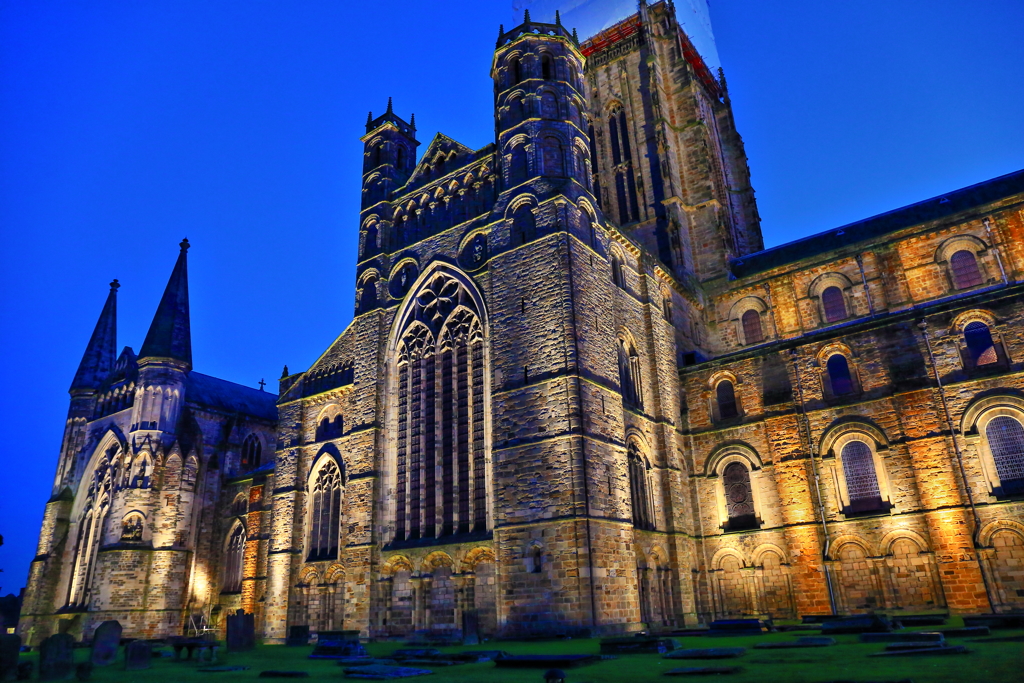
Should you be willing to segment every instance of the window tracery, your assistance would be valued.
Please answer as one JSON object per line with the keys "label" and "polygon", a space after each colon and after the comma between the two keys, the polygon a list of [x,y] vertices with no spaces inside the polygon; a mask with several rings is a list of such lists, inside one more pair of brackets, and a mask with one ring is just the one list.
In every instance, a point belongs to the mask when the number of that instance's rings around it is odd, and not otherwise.
{"label": "window tracery", "polygon": [[863,441],[857,440],[851,440],[844,445],[840,452],[850,511],[855,513],[881,509],[883,504],[872,451],[869,445]]}
{"label": "window tracery", "polygon": [[395,430],[393,542],[401,543],[420,539],[485,532],[489,526],[485,434],[485,403],[484,330],[476,300],[459,280],[444,272],[436,272],[415,296],[397,345],[395,362],[398,399],[393,423]]}
{"label": "window tracery", "polygon": [[1003,494],[1012,494],[1024,492],[1024,428],[1018,420],[1007,415],[999,415],[988,422],[985,429],[986,436]]}
{"label": "window tracery", "polygon": [[239,523],[235,527],[228,538],[225,552],[223,592],[240,592],[242,588],[244,563],[244,552],[246,541],[245,527]]}
{"label": "window tracery", "polygon": [[630,443],[627,456],[629,476],[633,524],[635,528],[645,530],[654,530],[655,528],[649,482],[649,464],[635,443]]}
{"label": "window tracery", "polygon": [[310,528],[308,561],[332,560],[337,558],[340,529],[342,494],[342,483],[340,470],[333,459],[329,459],[314,472],[315,478],[311,487]]}
{"label": "window tracery", "polygon": [[260,467],[262,458],[262,445],[258,437],[254,434],[249,434],[244,440],[242,445],[240,465],[242,472],[247,472]]}

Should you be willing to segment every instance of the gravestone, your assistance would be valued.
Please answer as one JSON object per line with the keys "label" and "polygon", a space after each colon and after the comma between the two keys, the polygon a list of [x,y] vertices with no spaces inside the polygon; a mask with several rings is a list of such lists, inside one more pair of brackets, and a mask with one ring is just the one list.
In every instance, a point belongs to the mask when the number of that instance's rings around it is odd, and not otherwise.
{"label": "gravestone", "polygon": [[16,680],[23,681],[31,680],[34,664],[32,661],[18,663],[17,670],[17,676]]}
{"label": "gravestone", "polygon": [[823,622],[821,631],[822,635],[849,634],[874,633],[886,633],[892,631],[892,627],[888,619],[880,615],[859,615]]}
{"label": "gravestone", "polygon": [[906,615],[894,617],[894,620],[898,622],[905,628],[912,627],[945,625],[947,621],[948,617],[944,615],[936,614],[934,615]]}
{"label": "gravestone", "polygon": [[947,637],[967,637],[986,636],[990,634],[990,628],[986,626],[973,626],[975,627],[952,628],[943,629],[939,631]]}
{"label": "gravestone", "polygon": [[237,665],[229,665],[227,666],[204,667],[196,670],[203,673],[213,673],[236,672],[248,670],[250,667]]}
{"label": "gravestone", "polygon": [[921,643],[925,642],[936,643],[944,643],[945,637],[943,633],[939,632],[896,632],[892,633],[863,633],[859,635],[860,642],[869,643],[904,643],[908,642]]}
{"label": "gravestone", "polygon": [[68,679],[73,673],[73,654],[74,640],[71,635],[64,633],[59,633],[50,636],[41,642],[40,646],[39,665],[39,677],[41,681],[50,681]]}
{"label": "gravestone", "polygon": [[286,646],[293,647],[308,646],[310,635],[310,628],[308,625],[290,626],[286,640]]}
{"label": "gravestone", "polygon": [[15,634],[5,635],[0,635],[0,682],[11,681],[16,680],[19,661],[19,656],[21,644],[21,637]]}
{"label": "gravestone", "polygon": [[368,657],[368,652],[359,640],[359,631],[347,631],[327,631],[319,632],[316,646],[309,657],[319,659],[338,659],[350,657]]}
{"label": "gravestone", "polygon": [[260,671],[259,678],[309,678],[309,672],[305,671],[272,670],[271,670]]}
{"label": "gravestone", "polygon": [[761,621],[757,619],[732,619],[728,620],[717,620],[712,622],[709,626],[708,636],[723,636],[760,635],[764,632]]}
{"label": "gravestone", "polygon": [[77,681],[86,681],[90,680],[94,667],[93,663],[91,662],[82,662],[77,664],[75,670]]}
{"label": "gravestone", "polygon": [[378,680],[384,680],[392,678],[401,678],[433,674],[431,670],[394,666],[372,665],[370,666],[345,668],[344,672],[347,678]]}
{"label": "gravestone", "polygon": [[227,616],[227,652],[243,652],[251,650],[255,647],[255,622],[253,614],[247,614],[240,608],[235,614]]}
{"label": "gravestone", "polygon": [[678,643],[670,638],[664,638],[646,636],[642,637],[623,637],[603,638],[600,643],[600,653],[610,655],[643,654],[663,654],[678,648]]}
{"label": "gravestone", "polygon": [[822,647],[831,646],[836,644],[836,639],[829,637],[802,637],[794,641],[786,641],[765,643],[761,643],[754,645],[754,649],[784,649],[805,648]]}
{"label": "gravestone", "polygon": [[127,645],[125,649],[125,669],[131,671],[148,669],[151,667],[152,649],[149,643],[141,640],[134,640]]}
{"label": "gravestone", "polygon": [[601,660],[600,655],[577,654],[555,655],[541,655],[514,655],[498,657],[494,660],[496,667],[501,668],[569,668],[588,665]]}
{"label": "gravestone", "polygon": [[743,667],[733,666],[731,667],[687,667],[677,668],[666,671],[663,675],[670,676],[694,676],[717,675],[738,673],[743,671]]}
{"label": "gravestone", "polygon": [[479,613],[475,610],[468,610],[463,612],[462,617],[462,629],[463,639],[462,641],[464,645],[476,645],[480,643],[479,630]]}
{"label": "gravestone", "polygon": [[441,656],[441,652],[435,648],[403,648],[394,651],[390,656],[399,661],[410,659],[429,659]]}
{"label": "gravestone", "polygon": [[868,655],[872,657],[916,656],[952,655],[957,654],[966,654],[970,651],[964,646],[959,645],[955,646],[942,646],[911,649],[905,649],[890,651],[875,653]]}
{"label": "gravestone", "polygon": [[112,620],[101,623],[94,633],[90,661],[94,666],[107,666],[113,664],[116,660],[122,632],[122,628],[118,621]]}
{"label": "gravestone", "polygon": [[675,650],[664,655],[665,658],[674,659],[722,659],[739,657],[745,653],[745,648],[739,647],[733,648],[714,648],[692,649],[685,649]]}
{"label": "gravestone", "polygon": [[963,619],[965,627],[978,626],[986,626],[992,629],[1011,629],[1024,628],[1024,613],[1019,613],[970,615],[965,615]]}

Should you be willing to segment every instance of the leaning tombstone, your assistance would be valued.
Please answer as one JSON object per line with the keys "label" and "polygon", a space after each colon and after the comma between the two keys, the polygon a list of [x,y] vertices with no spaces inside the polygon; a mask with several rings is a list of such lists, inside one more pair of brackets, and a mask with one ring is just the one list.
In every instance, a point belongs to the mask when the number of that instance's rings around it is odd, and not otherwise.
{"label": "leaning tombstone", "polygon": [[95,666],[107,666],[113,664],[116,660],[122,632],[122,628],[118,621],[112,620],[101,623],[94,633],[90,661]]}
{"label": "leaning tombstone", "polygon": [[151,668],[152,650],[148,642],[140,640],[135,640],[128,644],[125,650],[125,668],[130,671],[147,669]]}
{"label": "leaning tombstone", "polygon": [[72,636],[66,633],[60,633],[49,636],[40,644],[39,666],[39,681],[50,681],[67,679],[72,675],[74,668],[73,654],[74,640]]}
{"label": "leaning tombstone", "polygon": [[0,636],[0,682],[11,681],[16,680],[21,642],[20,636],[13,634],[9,635],[5,634]]}

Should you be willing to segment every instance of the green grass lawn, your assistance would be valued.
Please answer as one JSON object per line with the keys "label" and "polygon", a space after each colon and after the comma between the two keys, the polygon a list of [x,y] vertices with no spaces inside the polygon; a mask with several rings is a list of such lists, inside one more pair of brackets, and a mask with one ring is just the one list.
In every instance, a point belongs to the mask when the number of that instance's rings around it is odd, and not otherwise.
{"label": "green grass lawn", "polygon": [[[756,643],[791,639],[816,632],[721,638],[677,637],[682,647],[693,648],[746,646],[748,650],[741,658],[725,660],[667,660],[658,655],[630,655],[566,671],[568,683],[640,682],[671,679],[660,677],[663,672],[676,667],[740,665],[745,669],[742,673],[712,678],[723,681],[809,683],[832,680],[889,681],[910,678],[916,683],[973,681],[989,683],[1024,680],[1024,643],[973,643],[960,638],[948,639],[952,644],[967,644],[970,654],[924,657],[868,658],[868,654],[884,650],[884,644],[861,644],[855,636],[837,636],[839,644],[833,647],[780,650],[756,650],[751,647]],[[95,670],[91,679],[97,683],[112,681],[138,683],[253,683],[262,669],[308,670],[312,678],[343,679],[342,669],[332,660],[308,660],[310,649],[266,645],[247,653],[221,655],[220,665],[239,665],[251,667],[243,672],[200,673],[196,664],[155,657],[152,669],[138,672],[125,672],[122,664]],[[434,669],[436,673],[422,680],[434,683],[492,681],[503,683],[543,682],[543,669],[499,669],[489,662]],[[500,648],[512,654],[598,654],[600,639],[575,639],[544,642],[519,642],[495,641],[472,647],[439,648],[442,652]],[[373,643],[366,646],[371,655],[382,658],[403,645],[399,643]],[[993,631],[992,636],[1022,635],[1022,631]],[[86,661],[89,650],[76,650],[76,661]]]}

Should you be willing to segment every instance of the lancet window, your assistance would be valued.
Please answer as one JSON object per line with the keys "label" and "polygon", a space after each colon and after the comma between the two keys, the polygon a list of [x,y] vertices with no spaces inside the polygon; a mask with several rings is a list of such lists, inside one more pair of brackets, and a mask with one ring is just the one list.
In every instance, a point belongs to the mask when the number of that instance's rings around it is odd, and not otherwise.
{"label": "lancet window", "polygon": [[254,434],[250,434],[243,440],[241,455],[241,468],[244,473],[257,468],[261,465],[262,453],[262,445],[258,437]]}
{"label": "lancet window", "polygon": [[96,555],[106,530],[107,514],[110,508],[111,496],[116,482],[117,448],[111,448],[99,456],[99,460],[89,479],[83,482],[85,501],[79,520],[74,562],[68,599],[68,606],[88,606],[91,596],[91,589]]}
{"label": "lancet window", "polygon": [[393,423],[396,433],[390,506],[393,511],[393,542],[397,543],[488,531],[487,464],[485,438],[485,365],[484,330],[477,303],[463,283],[446,273],[436,273],[414,298],[397,345],[395,362],[396,404]]}
{"label": "lancet window", "polygon": [[241,524],[237,524],[228,539],[226,548],[225,563],[225,569],[223,587],[223,592],[239,592],[242,588],[244,561],[243,561],[246,538],[245,527]]}
{"label": "lancet window", "polygon": [[635,443],[631,443],[628,450],[628,462],[633,524],[635,528],[646,530],[654,530],[652,503],[649,490],[649,467],[646,459],[637,447]]}

